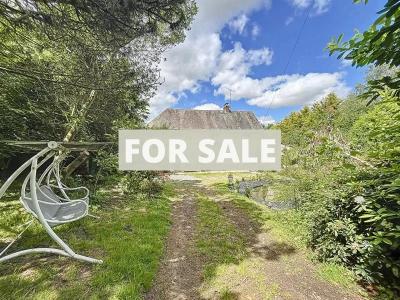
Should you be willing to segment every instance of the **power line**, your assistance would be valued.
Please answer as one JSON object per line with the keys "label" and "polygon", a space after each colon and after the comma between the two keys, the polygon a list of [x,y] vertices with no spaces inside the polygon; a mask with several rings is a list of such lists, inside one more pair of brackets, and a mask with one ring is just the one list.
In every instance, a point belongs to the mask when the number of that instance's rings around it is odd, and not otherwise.
{"label": "power line", "polygon": [[[292,49],[289,56],[286,64],[283,70],[282,74],[286,74],[288,68],[292,59],[299,42],[302,34],[304,30],[305,26],[308,21],[310,17],[312,7],[313,7],[312,3],[310,3],[310,5],[307,11],[306,16],[302,25],[299,31],[296,39]],[[266,115],[268,115],[269,112],[277,93],[277,91],[275,91],[272,96],[271,100],[267,109]]]}

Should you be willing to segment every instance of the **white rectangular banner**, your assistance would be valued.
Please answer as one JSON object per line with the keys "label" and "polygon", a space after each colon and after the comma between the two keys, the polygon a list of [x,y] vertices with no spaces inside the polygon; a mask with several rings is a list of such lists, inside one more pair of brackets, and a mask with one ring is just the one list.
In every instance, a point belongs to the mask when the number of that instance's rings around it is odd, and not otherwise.
{"label": "white rectangular banner", "polygon": [[119,169],[124,170],[197,171],[216,170],[226,171],[241,170],[281,170],[281,134],[279,130],[189,130],[119,130]]}

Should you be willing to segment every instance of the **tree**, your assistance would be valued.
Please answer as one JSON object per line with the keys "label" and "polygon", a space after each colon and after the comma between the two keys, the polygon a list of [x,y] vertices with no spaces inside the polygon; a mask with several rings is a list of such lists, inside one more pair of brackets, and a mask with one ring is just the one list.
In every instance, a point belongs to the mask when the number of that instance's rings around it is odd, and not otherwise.
{"label": "tree", "polygon": [[[13,131],[11,125],[31,118],[50,122],[57,138],[76,127],[81,127],[84,122],[91,122],[83,131],[90,129],[93,139],[103,139],[119,119],[131,118],[136,125],[142,121],[146,114],[147,101],[153,94],[159,82],[157,66],[162,52],[165,48],[182,40],[196,9],[192,0],[125,1],[111,0],[60,1],[18,0],[14,1],[0,0],[0,58],[1,88],[0,99],[11,124],[2,124],[11,130],[0,131],[4,138],[24,138],[24,130],[19,132]],[[53,137],[55,135],[36,127],[41,132]],[[59,120],[57,129],[51,120]]]}
{"label": "tree", "polygon": [[[371,25],[369,29],[362,33],[358,31],[349,41],[343,42],[343,34],[329,43],[328,47],[330,54],[339,53],[338,58],[341,59],[351,60],[353,65],[359,67],[373,64],[376,66],[387,65],[390,67],[396,67],[400,66],[400,0],[388,0],[383,9],[378,12],[379,16],[377,20]],[[392,90],[395,97],[400,97],[400,71],[394,77],[388,76],[382,78],[369,81],[369,88],[366,94],[374,100],[379,97],[379,92],[388,88]],[[368,0],[354,0],[355,3],[363,2],[367,4]]]}
{"label": "tree", "polygon": [[22,27],[43,32],[50,40],[56,41],[68,39],[83,42],[88,38],[99,40],[104,48],[115,50],[119,49],[134,40],[147,35],[156,35],[161,42],[168,44],[172,41],[185,38],[183,30],[188,27],[195,12],[193,0],[145,0],[141,1],[129,0],[83,0],[79,1],[67,0],[56,1],[30,0],[0,0],[0,15],[2,19],[2,25],[10,29],[16,29]]}
{"label": "tree", "polygon": [[25,140],[72,140],[99,141],[114,140],[118,127],[133,128],[143,126],[147,113],[148,101],[159,84],[158,64],[162,53],[166,48],[182,41],[196,11],[195,3],[191,0],[158,0],[154,1],[114,0],[53,1],[31,0],[0,0],[0,107],[3,115],[0,121],[0,139]]}

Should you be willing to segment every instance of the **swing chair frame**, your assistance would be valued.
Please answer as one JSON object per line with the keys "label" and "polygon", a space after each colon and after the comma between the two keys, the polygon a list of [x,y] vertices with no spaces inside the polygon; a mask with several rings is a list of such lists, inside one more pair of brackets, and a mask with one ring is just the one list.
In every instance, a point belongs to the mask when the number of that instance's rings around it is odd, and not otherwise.
{"label": "swing chair frame", "polygon": [[[56,142],[49,142],[46,148],[42,150],[27,161],[14,172],[7,180],[0,189],[0,199],[12,183],[24,170],[31,166],[31,170],[25,179],[22,187],[20,200],[26,210],[34,216],[39,221],[46,231],[49,236],[59,245],[61,249],[53,248],[35,248],[18,251],[1,257],[11,246],[29,227],[32,224],[33,220],[27,223],[27,227],[19,234],[17,238],[8,245],[0,254],[0,263],[24,255],[38,253],[48,253],[60,255],[73,258],[84,262],[93,263],[101,263],[104,261],[81,255],[74,252],[54,231],[52,227],[60,224],[69,223],[88,215],[87,209],[84,215],[74,219],[74,218],[59,222],[52,220],[50,224],[43,214],[38,197],[38,190],[42,181],[47,176],[46,180],[49,188],[54,187],[58,187],[65,198],[57,197],[66,202],[59,202],[58,205],[62,205],[73,202],[83,203],[84,199],[88,199],[89,192],[87,188],[83,187],[79,188],[69,188],[60,182],[59,164],[61,160],[60,157],[55,157],[52,163],[46,169],[37,182],[37,169],[63,148]],[[86,197],[72,201],[64,190],[74,190],[83,188],[86,192]],[[25,191],[28,180],[30,189],[30,200],[32,201],[34,209],[29,208],[24,202]],[[51,185],[50,182],[51,172],[55,177],[57,182],[57,186]],[[38,160],[45,155],[47,156],[38,163]],[[89,206],[87,200],[85,205]],[[55,205],[58,203],[52,203]]]}

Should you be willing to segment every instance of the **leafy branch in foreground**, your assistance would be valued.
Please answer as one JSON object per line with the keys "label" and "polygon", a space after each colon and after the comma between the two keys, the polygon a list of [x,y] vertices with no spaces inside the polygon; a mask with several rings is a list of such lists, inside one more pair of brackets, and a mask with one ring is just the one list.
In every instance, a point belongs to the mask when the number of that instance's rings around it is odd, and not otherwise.
{"label": "leafy branch in foreground", "polygon": [[[343,42],[343,34],[329,43],[327,47],[331,55],[338,52],[338,59],[351,60],[353,66],[361,67],[373,64],[377,66],[386,64],[390,67],[396,67],[400,66],[400,0],[388,0],[383,9],[378,12],[379,16],[377,20],[364,32],[358,32],[348,41]],[[377,99],[382,91],[389,89],[393,91],[393,96],[400,97],[400,72],[397,72],[395,77],[388,76],[369,82],[370,88],[364,95],[371,98],[371,102]],[[353,2],[357,3],[361,2],[368,3],[368,0],[354,0]]]}

